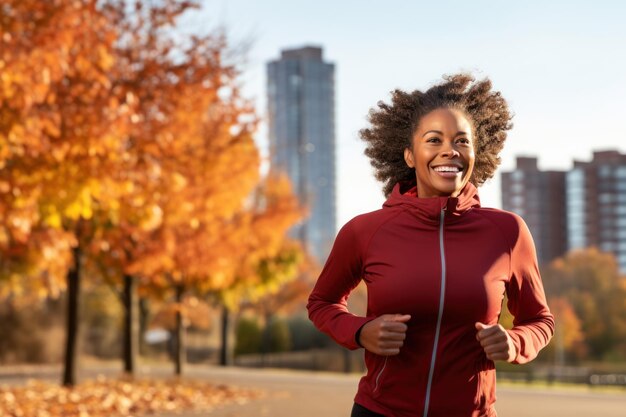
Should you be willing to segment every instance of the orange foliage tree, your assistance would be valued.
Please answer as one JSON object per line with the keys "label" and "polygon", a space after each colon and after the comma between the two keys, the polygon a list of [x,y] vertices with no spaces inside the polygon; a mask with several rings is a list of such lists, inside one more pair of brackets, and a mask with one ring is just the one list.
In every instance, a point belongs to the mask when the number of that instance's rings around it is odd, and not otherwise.
{"label": "orange foliage tree", "polygon": [[542,274],[549,301],[555,298],[555,316],[558,325],[559,317],[556,313],[562,313],[561,326],[567,326],[560,335],[565,349],[579,359],[605,360],[610,359],[623,359],[626,346],[626,294],[616,259],[612,254],[601,252],[594,247],[570,252],[564,256],[553,261]]}
{"label": "orange foliage tree", "polygon": [[0,227],[0,248],[8,266],[3,271],[3,278],[9,278],[13,288],[35,286],[44,292],[65,287],[64,275],[69,289],[68,320],[68,334],[64,383],[72,385],[74,378],[77,300],[83,244],[90,239],[83,222],[92,218],[95,211],[116,211],[117,189],[108,174],[118,168],[131,109],[126,101],[114,99],[111,94],[113,86],[109,74],[114,62],[114,47],[117,37],[117,30],[105,10],[99,7],[96,1],[72,1],[44,2],[32,0],[10,0],[3,2],[0,41],[0,168],[0,196],[2,216]]}
{"label": "orange foliage tree", "polygon": [[555,365],[563,366],[566,362],[566,355],[571,359],[579,359],[584,357],[587,353],[587,349],[584,343],[584,336],[581,329],[581,321],[576,314],[570,302],[565,297],[551,297],[549,300],[550,307],[555,317],[556,326],[554,341],[549,345],[548,350],[554,350]]}
{"label": "orange foliage tree", "polygon": [[[238,83],[239,71],[223,35],[217,33],[202,37],[194,36],[175,41],[170,26],[175,26],[175,18],[194,5],[188,2],[168,2],[148,8],[135,1],[135,15],[124,17],[122,8],[116,12],[124,35],[117,50],[116,83],[121,97],[134,98],[135,113],[123,159],[127,165],[115,178],[129,192],[121,194],[119,214],[113,228],[98,228],[99,234],[93,245],[110,248],[96,260],[107,269],[123,271],[126,284],[125,300],[132,300],[131,283],[134,276],[140,277],[144,286],[159,290],[173,287],[178,307],[176,341],[176,373],[181,373],[184,360],[183,297],[190,291],[199,294],[255,284],[247,278],[259,262],[277,254],[286,230],[301,216],[286,179],[270,179],[249,197],[259,179],[259,154],[252,137],[257,121],[251,104],[241,97]],[[127,322],[127,343],[131,338],[128,328],[133,320],[129,318]],[[131,303],[127,301],[127,313],[132,311]]]}
{"label": "orange foliage tree", "polygon": [[245,233],[245,238],[231,248],[236,255],[238,267],[235,272],[234,280],[224,287],[211,289],[210,293],[222,306],[222,320],[220,355],[220,364],[228,365],[232,356],[232,350],[228,340],[231,313],[254,305],[268,318],[268,307],[274,312],[303,298],[308,291],[308,287],[302,279],[306,274],[309,263],[303,248],[299,243],[287,237],[287,231],[304,216],[304,208],[300,206],[292,192],[290,182],[283,176],[272,174],[258,188],[250,204],[234,223],[235,228]]}
{"label": "orange foliage tree", "polygon": [[[204,36],[182,36],[174,32],[178,17],[198,4],[188,1],[166,0],[154,3],[118,0],[90,0],[43,2],[32,0],[8,0],[2,4],[0,66],[0,275],[5,293],[34,292],[47,296],[68,288],[68,329],[64,385],[75,384],[79,285],[85,268],[119,286],[124,276],[128,328],[132,327],[133,298],[137,277],[144,287],[163,293],[174,286],[179,307],[185,292],[237,292],[269,285],[285,276],[269,264],[284,264],[285,253],[293,264],[298,251],[283,242],[285,231],[301,216],[285,180],[272,179],[250,196],[259,181],[259,154],[252,137],[257,121],[251,104],[241,97],[237,57],[219,32]],[[126,350],[132,351],[132,331],[127,331]]]}
{"label": "orange foliage tree", "polygon": [[258,180],[258,151],[252,139],[256,118],[250,104],[241,98],[238,82],[239,73],[224,36],[218,32],[203,36],[180,37],[174,30],[178,17],[195,5],[190,2],[167,1],[148,6],[136,0],[130,15],[122,2],[111,9],[122,34],[116,50],[116,63],[113,68],[117,95],[133,102],[135,111],[122,157],[124,168],[113,175],[121,187],[118,211],[114,219],[104,212],[91,247],[106,249],[94,258],[95,267],[116,283],[123,274],[126,312],[125,370],[133,372],[136,319],[133,313],[136,309],[135,281],[138,276],[144,287],[161,288],[176,287],[181,297],[187,287],[198,281],[208,280],[206,270],[216,271],[208,285],[219,285],[220,272],[231,265],[222,258],[219,243],[227,231],[223,224],[239,206]]}

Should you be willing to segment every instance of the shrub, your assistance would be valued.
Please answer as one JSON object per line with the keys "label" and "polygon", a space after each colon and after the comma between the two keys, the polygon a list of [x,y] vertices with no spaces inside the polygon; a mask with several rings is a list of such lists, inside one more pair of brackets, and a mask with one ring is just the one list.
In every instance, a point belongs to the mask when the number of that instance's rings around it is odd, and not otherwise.
{"label": "shrub", "polygon": [[243,317],[239,319],[235,329],[236,337],[236,342],[234,353],[235,355],[239,355],[253,353],[259,353],[261,349],[262,339],[262,333],[260,325],[256,319]]}

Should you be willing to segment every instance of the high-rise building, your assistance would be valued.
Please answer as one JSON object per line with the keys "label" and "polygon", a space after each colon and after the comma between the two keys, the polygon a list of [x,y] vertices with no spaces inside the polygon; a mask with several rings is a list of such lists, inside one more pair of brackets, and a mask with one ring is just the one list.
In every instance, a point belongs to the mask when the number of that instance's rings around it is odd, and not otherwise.
{"label": "high-rise building", "polygon": [[574,161],[574,168],[567,173],[567,188],[568,232],[569,242],[568,249],[576,249],[585,247],[594,246],[603,251],[614,253],[620,266],[621,272],[626,272],[626,154],[621,154],[616,151],[603,151],[593,153],[593,159],[589,162]]}
{"label": "high-rise building", "polygon": [[516,169],[509,172],[503,172],[501,178],[502,204],[503,209],[514,212],[522,216],[527,224],[535,242],[539,263],[544,264],[564,254],[567,250],[567,217],[565,199],[565,172],[559,171],[543,171],[539,170],[536,157],[518,157],[516,163]]}
{"label": "high-rise building", "polygon": [[302,223],[294,228],[291,233],[303,242],[311,254],[315,256],[319,262],[324,262],[329,252],[336,233],[336,192],[335,145],[334,64],[324,61],[321,48],[308,46],[303,48],[282,50],[280,59],[267,63],[267,81],[269,122],[270,170],[278,170],[284,172],[289,176],[300,202],[308,208],[308,218]]}
{"label": "high-rise building", "polygon": [[539,171],[536,158],[518,157],[516,170],[502,173],[502,205],[505,210],[516,212],[524,218],[534,238],[540,263],[546,263],[570,250],[594,246],[603,251],[614,253],[622,273],[626,272],[626,155],[615,151],[597,151],[590,162],[574,161],[574,167],[567,172],[551,171]]}

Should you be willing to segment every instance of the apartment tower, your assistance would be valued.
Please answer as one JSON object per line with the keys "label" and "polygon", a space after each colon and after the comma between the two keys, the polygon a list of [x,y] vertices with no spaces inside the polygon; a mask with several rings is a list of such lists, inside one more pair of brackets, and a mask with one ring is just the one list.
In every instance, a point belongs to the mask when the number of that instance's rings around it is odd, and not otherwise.
{"label": "apartment tower", "polygon": [[502,205],[504,209],[515,212],[524,218],[534,238],[540,263],[546,263],[568,251],[588,247],[596,247],[602,251],[613,253],[616,258],[622,273],[626,273],[626,155],[613,150],[594,152],[590,162],[575,161],[572,169],[566,172],[554,171],[542,171],[537,168],[537,158],[527,157],[518,157],[516,169],[502,174]]}
{"label": "apartment tower", "polygon": [[335,64],[323,61],[322,48],[307,46],[302,48],[282,50],[280,59],[267,63],[267,86],[269,119],[270,169],[285,172],[289,177],[300,202],[308,208],[308,218],[291,231],[292,236],[299,238],[319,262],[325,262],[336,233],[336,194],[335,141],[335,104],[334,100]]}
{"label": "apartment tower", "polygon": [[567,217],[565,199],[566,173],[561,171],[542,171],[538,169],[537,158],[533,157],[518,157],[516,161],[516,169],[509,172],[503,172],[501,178],[502,204],[503,209],[517,213],[525,220],[532,234],[536,247],[539,263],[544,264],[564,254],[568,250],[567,239]]}

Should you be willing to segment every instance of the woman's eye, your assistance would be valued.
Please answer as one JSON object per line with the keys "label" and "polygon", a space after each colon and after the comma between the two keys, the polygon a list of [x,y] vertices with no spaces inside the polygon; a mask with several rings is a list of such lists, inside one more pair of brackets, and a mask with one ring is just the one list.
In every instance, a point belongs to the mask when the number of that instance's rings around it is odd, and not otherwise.
{"label": "woman's eye", "polygon": [[425,141],[432,143],[436,143],[440,141],[438,137],[432,137],[430,138],[429,138]]}
{"label": "woman's eye", "polygon": [[466,138],[461,138],[457,139],[458,144],[459,143],[468,144],[470,143],[468,139]]}

